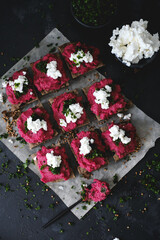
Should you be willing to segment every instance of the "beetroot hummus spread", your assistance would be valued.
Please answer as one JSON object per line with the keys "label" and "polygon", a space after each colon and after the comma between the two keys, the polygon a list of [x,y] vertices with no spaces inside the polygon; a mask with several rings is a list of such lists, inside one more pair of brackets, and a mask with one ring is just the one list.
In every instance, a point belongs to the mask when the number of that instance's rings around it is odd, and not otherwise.
{"label": "beetroot hummus spread", "polygon": [[[119,85],[113,85],[113,80],[111,79],[104,79],[99,82],[94,83],[89,89],[87,95],[88,100],[91,106],[91,109],[94,114],[98,116],[103,120],[108,118],[112,115],[116,114],[118,111],[123,109],[126,105],[124,98],[121,93],[121,89]],[[108,109],[104,109],[100,106],[102,105],[95,102],[96,99],[94,95],[93,95],[96,89],[97,90],[104,88],[107,84],[108,85],[110,86],[112,90],[110,93],[110,97],[108,98],[109,102],[109,106]]]}
{"label": "beetroot hummus spread", "polygon": [[[102,166],[106,164],[106,159],[105,154],[106,150],[105,147],[99,137],[97,133],[95,132],[90,131],[86,132],[82,131],[83,132],[78,133],[76,138],[71,142],[71,146],[74,152],[80,167],[85,169],[89,172],[91,172],[98,169]],[[84,137],[86,137],[94,140],[94,143],[90,145],[92,148],[91,152],[88,154],[87,155],[81,154],[80,153],[81,142],[79,141]]]}
{"label": "beetroot hummus spread", "polygon": [[[63,63],[62,61],[57,55],[53,54],[48,54],[44,56],[44,57],[33,63],[32,68],[32,69],[34,73],[34,84],[40,92],[41,91],[45,90],[47,91],[60,89],[65,83],[69,81],[69,78],[68,78],[64,69]],[[47,69],[46,67],[48,63],[53,62],[51,61],[56,61],[57,63],[57,70],[59,70],[60,74],[61,77],[54,78],[49,75],[48,77],[47,73]]]}
{"label": "beetroot hummus spread", "polygon": [[[85,123],[87,119],[86,113],[81,103],[82,101],[82,97],[77,96],[75,93],[71,92],[69,93],[65,93],[55,98],[53,103],[52,106],[54,117],[58,124],[59,125],[67,132],[72,130],[76,128],[76,127]],[[83,108],[83,113],[79,116],[81,117],[76,119],[76,117],[71,121],[67,123],[67,120],[66,120],[69,115],[74,113],[69,111],[69,107],[71,104],[75,104],[79,103],[79,107],[82,108]],[[74,122],[72,121],[77,120]],[[64,121],[65,123],[65,124],[63,123]],[[60,123],[62,122],[63,124]]]}
{"label": "beetroot hummus spread", "polygon": [[[54,181],[59,180],[68,180],[71,174],[71,173],[68,162],[67,161],[68,157],[67,156],[64,148],[62,147],[58,147],[58,146],[51,148],[47,148],[44,146],[43,145],[42,149],[37,152],[36,157],[37,162],[38,160],[38,165],[41,175],[42,176],[41,181],[45,183]],[[59,168],[53,168],[48,165],[47,164],[47,160],[46,155],[47,153],[51,153],[52,150],[56,156],[61,156],[62,161]]]}
{"label": "beetroot hummus spread", "polygon": [[114,124],[113,122],[108,128],[108,130],[102,133],[102,136],[105,142],[106,146],[107,146],[111,149],[110,150],[116,153],[120,159],[135,151],[138,145],[136,134],[136,130],[132,123],[127,123],[115,124],[119,126],[119,128],[124,130],[127,136],[127,137],[131,138],[131,141],[127,144],[123,144],[119,139],[118,143],[117,141],[113,141],[113,139],[110,135],[110,131],[109,130]]}
{"label": "beetroot hummus spread", "polygon": [[[26,103],[28,101],[36,98],[35,94],[31,86],[32,81],[25,70],[21,70],[16,72],[8,79],[8,83],[6,87],[6,93],[8,97],[8,100],[13,104],[17,104]],[[23,84],[23,92],[21,93],[17,91],[13,90],[9,83],[14,82],[14,80],[18,79],[19,76],[24,76],[26,77],[28,81],[28,85]]]}
{"label": "beetroot hummus spread", "polygon": [[83,192],[82,190],[81,194],[83,201],[91,201],[91,200],[95,202],[98,202],[103,200],[107,198],[106,197],[110,194],[110,191],[109,184],[103,181],[97,180],[99,179],[94,179],[93,183],[92,183],[90,188],[85,187],[84,188],[82,184]]}
{"label": "beetroot hummus spread", "polygon": [[[17,125],[19,133],[25,140],[26,142],[31,143],[40,143],[47,140],[52,138],[54,134],[54,132],[51,125],[49,115],[44,108],[31,108],[21,114],[17,121]],[[33,116],[38,116],[38,118],[43,119],[46,121],[47,125],[47,131],[41,128],[37,133],[33,133],[32,131],[27,129],[27,120],[30,116],[35,117]]]}
{"label": "beetroot hummus spread", "polygon": [[[66,61],[69,65],[69,67],[72,73],[75,74],[80,73],[78,74],[83,74],[97,67],[99,63],[99,56],[100,54],[99,49],[96,48],[92,46],[86,46],[86,45],[79,42],[77,43],[75,43],[67,45],[64,49],[62,53],[62,54]],[[89,50],[89,52],[92,56],[93,57],[93,61],[91,62],[87,62],[83,61],[78,68],[76,65],[76,62],[70,60],[71,54],[75,54],[82,49],[84,53],[87,53]]]}

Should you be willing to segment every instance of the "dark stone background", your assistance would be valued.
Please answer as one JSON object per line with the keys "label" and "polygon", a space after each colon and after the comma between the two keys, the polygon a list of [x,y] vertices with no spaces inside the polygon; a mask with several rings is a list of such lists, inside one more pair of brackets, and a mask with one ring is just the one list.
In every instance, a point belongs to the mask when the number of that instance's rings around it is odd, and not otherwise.
{"label": "dark stone background", "polygon": [[[73,214],[69,213],[50,227],[43,231],[41,227],[45,222],[66,207],[61,200],[51,191],[43,192],[39,178],[32,172],[28,169],[28,174],[31,178],[31,187],[35,191],[27,196],[19,184],[24,181],[25,177],[21,179],[8,179],[10,173],[0,174],[0,183],[6,184],[9,183],[13,191],[5,192],[3,187],[0,187],[0,239],[7,240],[42,240],[56,239],[98,240],[110,240],[117,236],[122,240],[156,240],[160,239],[160,215],[159,196],[145,189],[139,181],[143,177],[139,175],[139,171],[145,168],[146,162],[155,159],[154,154],[160,153],[160,140],[158,140],[155,147],[150,150],[142,161],[123,179],[117,185],[113,190],[111,196],[103,202],[103,206],[97,203],[97,209],[92,209],[82,220],[78,220]],[[5,53],[0,55],[0,75],[2,75],[15,63],[12,58],[21,58],[31,49],[55,27],[56,27],[67,37],[72,41],[83,41],[87,43],[92,44],[100,48],[106,65],[101,71],[102,73],[106,72],[107,76],[112,78],[122,86],[123,93],[148,115],[158,122],[160,122],[159,91],[160,81],[160,58],[159,54],[152,63],[136,73],[131,69],[126,67],[119,62],[111,55],[110,50],[107,44],[112,33],[112,29],[123,24],[129,23],[134,20],[145,19],[149,21],[149,30],[153,33],[160,32],[160,1],[156,0],[149,1],[141,0],[122,0],[120,1],[118,14],[112,23],[104,28],[99,30],[93,30],[87,29],[79,25],[73,18],[70,12],[69,0],[35,0],[21,1],[16,0],[6,1],[1,2],[0,27],[1,31],[0,42],[0,52]],[[9,172],[15,172],[16,166],[20,162],[1,142],[0,147],[3,151],[0,155],[2,163],[7,159],[10,159]],[[41,210],[28,210],[25,206],[24,198],[32,202],[38,202],[41,206]],[[117,221],[113,221],[113,214],[109,212],[105,205],[108,203],[116,208],[120,216]],[[122,204],[118,203],[121,196],[132,196],[132,199]],[[56,205],[53,210],[48,207],[52,202]],[[141,212],[147,203],[147,211]],[[69,226],[67,222],[73,222],[74,226]],[[35,198],[31,200],[32,194],[36,194]],[[51,195],[56,196],[53,202]],[[153,170],[152,174],[158,176]],[[64,233],[59,233],[62,228]],[[138,171],[138,177],[134,174]],[[130,216],[126,215],[130,212]]]}

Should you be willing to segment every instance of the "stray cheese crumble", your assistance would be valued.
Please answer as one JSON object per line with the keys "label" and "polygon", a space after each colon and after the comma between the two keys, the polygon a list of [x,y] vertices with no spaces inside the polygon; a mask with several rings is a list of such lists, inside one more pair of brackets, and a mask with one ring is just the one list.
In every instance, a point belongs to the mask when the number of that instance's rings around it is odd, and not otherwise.
{"label": "stray cheese crumble", "polygon": [[131,66],[131,64],[137,64],[141,59],[145,58],[150,58],[155,54],[153,53],[158,52],[160,46],[159,35],[158,33],[151,35],[147,30],[148,21],[144,21],[143,19],[140,19],[140,21],[133,21],[131,25],[132,26],[127,25],[123,25],[121,29],[117,28],[113,30],[113,34],[111,38],[110,39],[109,46],[113,47],[111,52],[117,56],[117,57],[122,59],[122,62],[126,64],[127,66]]}
{"label": "stray cheese crumble", "polygon": [[123,144],[128,144],[131,140],[131,138],[127,138],[129,137],[125,136],[125,132],[124,130],[119,128],[119,126],[115,125],[114,125],[108,130],[110,131],[110,135],[113,139],[113,141],[115,141],[119,139],[120,139]]}
{"label": "stray cheese crumble", "polygon": [[[27,85],[28,85],[28,79],[23,75],[19,75],[18,78],[13,81],[9,81],[8,84],[9,82],[9,86],[11,86],[12,90],[15,91],[22,93],[23,93],[23,88],[24,84]],[[25,73],[24,71],[23,73]]]}

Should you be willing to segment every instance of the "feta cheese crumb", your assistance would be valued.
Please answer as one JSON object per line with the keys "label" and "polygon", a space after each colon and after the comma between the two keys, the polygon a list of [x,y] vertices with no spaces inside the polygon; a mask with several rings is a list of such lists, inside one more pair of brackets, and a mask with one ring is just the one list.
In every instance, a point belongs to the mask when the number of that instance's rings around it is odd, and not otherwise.
{"label": "feta cheese crumb", "polygon": [[9,139],[8,142],[12,144],[14,143],[12,139]]}
{"label": "feta cheese crumb", "polygon": [[84,61],[85,63],[89,63],[93,62],[93,57],[89,51],[86,53],[82,50],[78,50],[80,51],[77,51],[77,53],[71,53],[71,55],[69,59],[69,60],[74,62],[77,68],[81,66],[79,65]]}
{"label": "feta cheese crumb", "polygon": [[123,144],[128,144],[131,140],[131,138],[127,138],[129,137],[125,136],[125,132],[122,128],[121,130],[118,125],[114,125],[108,130],[110,131],[110,135],[113,139],[113,141],[115,141],[119,139],[120,139]]}
{"label": "feta cheese crumb", "polygon": [[33,95],[33,92],[30,92],[30,95]]}
{"label": "feta cheese crumb", "polygon": [[120,239],[116,237],[112,240],[120,240]]}
{"label": "feta cheese crumb", "polygon": [[32,121],[32,117],[31,115],[28,119],[27,117],[27,127],[29,131],[30,129],[33,133],[37,133],[40,129],[45,129],[43,130],[47,131],[47,122],[44,120],[42,120],[38,119],[34,121],[33,119]]}
{"label": "feta cheese crumb", "polygon": [[60,126],[64,127],[62,126],[67,127],[67,124],[65,120],[64,119],[60,119]]}
{"label": "feta cheese crumb", "polygon": [[59,186],[60,191],[61,190],[64,190],[64,187],[63,186]]}
{"label": "feta cheese crumb", "polygon": [[123,118],[124,114],[123,113],[119,113],[116,115],[120,118]]}
{"label": "feta cheese crumb", "polygon": [[6,87],[8,83],[7,81],[3,81],[2,83],[2,87],[5,88],[6,88]]}
{"label": "feta cheese crumb", "polygon": [[129,66],[132,64],[137,64],[141,59],[146,58],[150,58],[155,54],[153,53],[158,52],[160,46],[159,35],[158,33],[151,35],[147,30],[148,21],[144,21],[143,19],[140,19],[140,21],[133,21],[131,25],[132,26],[127,25],[123,25],[121,29],[117,28],[113,30],[113,34],[111,38],[110,39],[109,46],[113,47],[111,52],[117,56],[117,57],[122,59],[122,62]]}
{"label": "feta cheese crumb", "polygon": [[126,115],[124,115],[123,119],[126,120],[130,120],[131,118],[131,113],[130,113]]}
{"label": "feta cheese crumb", "polygon": [[77,119],[81,118],[81,116],[83,113],[83,107],[81,107],[79,103],[74,103],[76,104],[70,104],[69,107],[69,112],[66,114],[64,114],[66,118],[66,122],[68,123],[73,122],[74,124],[77,120]]}
{"label": "feta cheese crumb", "polygon": [[84,137],[80,140],[80,144],[79,153],[85,155],[90,153],[92,149],[92,146],[91,148],[90,143],[93,144],[94,143],[94,139],[89,139],[88,137]]}
{"label": "feta cheese crumb", "polygon": [[53,61],[49,62],[46,66],[47,70],[47,76],[52,77],[50,78],[57,79],[58,77],[62,77],[62,75],[60,71],[58,70],[57,69],[57,61]]}
{"label": "feta cheese crumb", "polygon": [[4,94],[0,93],[0,102],[3,102],[3,95]]}
{"label": "feta cheese crumb", "polygon": [[59,156],[55,156],[53,151],[50,152],[52,153],[47,153],[46,155],[47,161],[47,165],[51,166],[53,168],[60,167],[60,165],[62,161],[60,154]]}
{"label": "feta cheese crumb", "polygon": [[23,88],[24,84],[27,85],[28,85],[28,80],[25,76],[21,75],[20,74],[16,80],[15,78],[12,82],[11,79],[8,83],[10,87],[11,85],[12,90],[15,91],[22,93],[23,93]]}
{"label": "feta cheese crumb", "polygon": [[35,162],[37,159],[36,155],[33,159]]}
{"label": "feta cheese crumb", "polygon": [[110,97],[112,89],[109,85],[105,85],[105,87],[98,90],[95,90],[93,94],[94,98],[95,96],[95,101],[97,104],[101,104],[101,108],[104,109],[108,109],[109,107],[109,102],[108,97]]}

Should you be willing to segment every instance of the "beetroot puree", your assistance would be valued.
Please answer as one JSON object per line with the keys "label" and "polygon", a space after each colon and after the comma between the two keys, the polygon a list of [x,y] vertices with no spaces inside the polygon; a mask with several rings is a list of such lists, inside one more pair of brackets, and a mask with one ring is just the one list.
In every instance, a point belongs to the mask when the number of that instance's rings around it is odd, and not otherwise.
{"label": "beetroot puree", "polygon": [[[54,134],[54,132],[52,128],[52,126],[50,122],[49,115],[45,110],[46,109],[40,108],[31,108],[29,109],[21,114],[22,115],[18,118],[17,123],[18,130],[20,135],[24,138],[26,142],[31,143],[40,143],[47,140],[52,138]],[[33,113],[36,113],[38,115],[43,117],[43,118],[47,123],[47,131],[43,130],[45,129],[41,129],[36,133],[34,133],[30,130],[26,131],[25,128],[25,123],[27,120]]]}
{"label": "beetroot puree", "polygon": [[[90,88],[89,88],[87,96],[89,102],[91,106],[91,109],[93,113],[101,118],[102,120],[108,118],[113,115],[117,113],[118,111],[123,109],[126,105],[126,100],[125,102],[124,98],[121,93],[121,89],[119,85],[113,85],[113,80],[111,79],[104,79],[99,82],[94,83]],[[105,87],[105,85],[108,85],[112,87],[111,97],[109,99],[110,102],[109,107],[108,109],[103,109],[101,108],[101,104],[96,103],[95,100],[95,96],[93,95],[94,91]]]}
{"label": "beetroot puree", "polygon": [[[68,157],[67,156],[64,148],[63,147],[59,147],[57,146],[53,148],[49,148],[49,149],[44,146],[43,145],[42,149],[37,152],[36,156],[37,162],[38,160],[38,165],[41,175],[42,176],[41,181],[45,183],[55,181],[60,179],[64,180],[68,180],[71,174],[71,173],[68,162],[67,161]],[[61,161],[60,169],[60,173],[58,174],[54,174],[50,171],[49,170],[49,166],[47,166],[44,168],[41,166],[46,165],[47,165],[47,161],[46,154],[51,152],[52,150],[54,151],[54,155],[58,156],[61,155],[62,163]],[[41,171],[41,167],[43,168]]]}
{"label": "beetroot puree", "polygon": [[[78,102],[83,108],[82,104],[81,105],[82,99],[83,98],[78,96],[72,92],[69,93],[65,93],[55,98],[53,103],[52,106],[54,117],[58,124],[59,126],[60,124],[60,119],[64,119],[66,122],[66,117],[64,116],[63,111],[64,101],[71,99],[75,99],[75,100],[77,104]],[[83,109],[83,113],[79,119],[74,123],[73,122],[67,123],[67,127],[61,126],[67,132],[72,130],[76,128],[76,127],[85,123],[87,119],[86,113],[84,109],[84,107]]]}
{"label": "beetroot puree", "polygon": [[[96,48],[92,46],[86,46],[86,45],[79,42],[77,43],[75,43],[67,45],[64,49],[62,54],[65,59],[69,65],[70,69],[73,74],[78,74],[76,73],[83,74],[97,67],[99,63],[99,57],[100,53],[99,49]],[[80,67],[76,67],[74,62],[69,60],[70,56],[71,58],[71,53],[76,53],[78,48],[78,50],[83,50],[86,54],[89,51],[93,57],[93,61],[91,63],[87,63],[83,61],[80,65]]]}
{"label": "beetroot puree", "polygon": [[109,184],[105,182],[101,181],[97,179],[94,179],[92,185],[91,183],[91,188],[83,187],[83,192],[81,192],[82,197],[83,201],[88,201],[93,200],[91,201],[98,202],[104,200],[110,193],[110,191]]}
{"label": "beetroot puree", "polygon": [[[53,54],[47,54],[41,59],[40,59],[33,63],[32,68],[32,69],[34,73],[34,84],[40,92],[41,91],[45,90],[47,91],[60,89],[65,83],[69,81],[69,78],[68,78],[64,69],[63,63],[61,59],[57,55]],[[57,63],[57,70],[61,71],[62,77],[58,77],[57,79],[53,79],[52,77],[47,76],[46,72],[43,72],[39,70],[36,66],[39,62],[43,62],[41,61],[45,61],[48,63],[52,61],[56,61]],[[46,69],[45,69],[46,71],[48,70]]]}
{"label": "beetroot puree", "polygon": [[[85,132],[83,131],[77,134],[77,138],[75,139],[71,142],[71,146],[75,154],[80,167],[85,169],[89,172],[91,172],[98,169],[102,166],[106,164],[106,158],[104,157],[105,155],[106,150],[104,145],[103,145],[101,140],[96,132]],[[104,156],[95,157],[94,159],[86,159],[84,155],[79,153],[80,144],[80,140],[84,137],[88,137],[90,139],[94,139],[94,142],[95,146]]]}
{"label": "beetroot puree", "polygon": [[109,130],[114,124],[113,122],[108,128],[108,130],[102,133],[102,136],[105,142],[106,146],[108,146],[109,147],[111,151],[115,152],[118,156],[119,158],[123,158],[124,157],[130,153],[134,152],[136,149],[138,144],[136,134],[136,130],[132,123],[127,123],[115,124],[118,125],[120,129],[123,129],[126,133],[126,135],[132,140],[127,144],[123,144],[120,140],[117,146],[113,140],[111,136],[110,138],[110,134]]}
{"label": "beetroot puree", "polygon": [[7,84],[6,89],[6,93],[8,97],[9,102],[11,102],[13,104],[17,104],[26,103],[28,101],[36,98],[35,94],[31,86],[31,82],[32,82],[31,78],[29,77],[27,73],[26,74],[26,75],[22,72],[26,72],[25,70],[21,70],[16,72],[12,75],[13,76],[9,78],[9,81],[15,81],[13,80],[18,79],[18,77],[22,75],[26,76],[27,80],[28,78],[28,88],[27,92],[26,92],[19,97],[17,98],[13,90],[12,91],[12,87]]}

